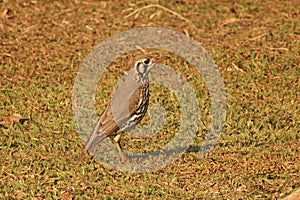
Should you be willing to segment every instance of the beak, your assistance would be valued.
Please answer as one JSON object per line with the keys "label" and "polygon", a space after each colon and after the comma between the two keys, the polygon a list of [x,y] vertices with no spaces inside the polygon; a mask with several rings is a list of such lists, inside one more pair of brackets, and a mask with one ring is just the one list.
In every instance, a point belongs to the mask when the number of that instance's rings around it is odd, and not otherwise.
{"label": "beak", "polygon": [[169,56],[159,56],[161,57],[156,57],[154,63],[159,63],[170,58]]}

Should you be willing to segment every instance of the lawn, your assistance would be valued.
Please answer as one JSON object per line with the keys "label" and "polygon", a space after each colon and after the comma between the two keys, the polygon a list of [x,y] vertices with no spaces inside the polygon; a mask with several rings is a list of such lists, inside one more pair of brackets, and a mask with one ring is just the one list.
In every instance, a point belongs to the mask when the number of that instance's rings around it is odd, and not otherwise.
{"label": "lawn", "polygon": [[[0,0],[0,84],[0,199],[195,199],[276,199],[280,199],[300,187],[300,24],[299,0],[286,1],[274,0],[258,1],[254,0],[232,1],[223,0],[213,1],[206,0],[176,1],[163,2],[154,0],[144,1],[48,1],[17,1]],[[177,31],[191,37],[201,45],[213,59],[221,75],[226,90],[226,119],[218,142],[205,157],[199,158],[197,151],[203,144],[203,139],[207,133],[210,116],[209,92],[202,77],[196,73],[195,69],[181,57],[170,52],[155,49],[145,50],[158,55],[167,54],[172,58],[166,63],[184,76],[196,91],[201,113],[197,135],[189,149],[178,159],[167,166],[153,172],[131,173],[110,168],[87,154],[81,162],[76,159],[85,148],[76,130],[72,107],[72,95],[76,77],[82,63],[91,51],[100,43],[121,32],[142,27],[161,27]],[[151,92],[150,105],[162,105],[166,112],[166,124],[158,134],[151,138],[135,138],[126,135],[121,142],[124,149],[133,152],[149,152],[159,149],[172,140],[178,130],[180,115],[176,98],[168,88],[153,84],[149,87]],[[136,56],[145,52],[135,51],[122,56],[112,63],[99,82],[96,96],[98,116],[102,113],[109,100],[115,84],[124,72],[128,69]],[[141,123],[147,125],[151,117],[149,113]]]}

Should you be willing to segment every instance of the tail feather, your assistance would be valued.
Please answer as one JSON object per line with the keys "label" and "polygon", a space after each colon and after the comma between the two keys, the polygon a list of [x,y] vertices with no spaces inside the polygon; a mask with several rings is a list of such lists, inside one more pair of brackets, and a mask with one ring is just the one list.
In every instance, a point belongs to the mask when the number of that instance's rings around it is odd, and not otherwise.
{"label": "tail feather", "polygon": [[94,129],[93,133],[91,135],[85,145],[85,150],[81,152],[81,154],[79,155],[77,160],[80,161],[82,160],[84,156],[86,151],[88,152],[92,152],[98,143],[105,139],[107,137],[106,134],[99,132],[102,130],[99,130],[100,125],[100,121],[99,121]]}

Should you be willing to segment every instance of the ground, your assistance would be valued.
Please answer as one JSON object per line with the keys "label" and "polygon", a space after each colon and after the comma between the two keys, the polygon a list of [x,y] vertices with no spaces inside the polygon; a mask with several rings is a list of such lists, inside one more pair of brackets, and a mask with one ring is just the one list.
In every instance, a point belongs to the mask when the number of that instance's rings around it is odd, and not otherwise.
{"label": "ground", "polygon": [[[87,199],[91,198],[122,199],[184,199],[190,199],[196,197],[200,199],[280,199],[300,187],[300,77],[300,22],[299,1],[258,0],[230,1],[225,0],[213,1],[206,0],[200,1],[155,1],[77,1],[18,1],[0,0],[0,77],[1,89],[0,114],[1,118],[0,131],[0,199]],[[171,164],[158,171],[134,174],[111,169],[89,156],[79,162],[75,159],[83,151],[84,147],[75,129],[72,107],[72,95],[75,78],[82,62],[92,49],[109,37],[126,30],[148,26],[163,27],[181,32],[197,41],[215,61],[225,84],[227,115],[223,131],[217,145],[203,158],[199,158],[193,148]],[[175,133],[178,121],[176,102],[167,89],[152,85],[150,104],[159,103],[168,109],[168,125],[159,136],[147,140],[125,137],[121,144],[129,151],[150,151],[160,147],[170,140]],[[194,88],[202,89],[197,93],[203,111],[202,124],[197,134],[199,138],[206,134],[209,117],[208,93],[203,81],[182,58],[174,55],[168,64],[181,71],[186,78],[191,73],[190,81]],[[133,56],[128,55],[120,58],[112,65],[99,85],[97,95],[97,113],[101,114],[109,99],[114,82],[126,68],[126,64]],[[201,147],[201,140],[195,139],[193,147]],[[141,123],[147,123],[148,117]]]}

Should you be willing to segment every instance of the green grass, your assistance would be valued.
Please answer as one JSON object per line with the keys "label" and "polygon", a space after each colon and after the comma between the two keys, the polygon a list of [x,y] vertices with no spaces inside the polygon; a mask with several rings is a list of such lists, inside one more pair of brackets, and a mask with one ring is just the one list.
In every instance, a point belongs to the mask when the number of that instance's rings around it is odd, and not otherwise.
{"label": "green grass", "polygon": [[[136,9],[147,5],[141,2],[126,1],[126,3],[89,1],[81,2],[58,2],[52,3],[33,1],[29,3],[21,1],[13,2],[0,0],[0,33],[1,50],[0,55],[0,117],[17,113],[30,120],[23,124],[16,122],[6,123],[3,119],[0,123],[0,199],[85,199],[134,199],[177,199],[182,198],[191,199],[195,197],[206,199],[268,199],[281,198],[300,186],[300,107],[300,65],[299,14],[297,1],[268,1],[262,2],[242,1],[234,3],[224,1],[214,2],[210,1],[166,2],[161,5],[173,10],[195,24],[197,29],[174,15],[158,8],[144,9],[136,17],[123,18]],[[199,159],[196,151],[200,146],[208,128],[209,116],[209,95],[204,82],[183,59],[174,54],[168,64],[181,72],[196,90],[202,113],[198,136],[189,150],[178,160],[157,172],[132,174],[109,169],[88,155],[81,163],[75,160],[84,148],[75,129],[71,100],[74,81],[81,63],[92,48],[112,35],[122,31],[144,26],[157,26],[174,29],[189,34],[205,48],[215,61],[221,73],[225,86],[227,98],[227,116],[219,142],[206,157]],[[136,139],[126,136],[122,142],[124,149],[135,152],[151,151],[160,147],[171,140],[178,127],[179,114],[176,99],[166,88],[151,84],[151,105],[158,103],[166,108],[167,114],[167,124],[160,133],[151,139]],[[96,97],[98,115],[104,110],[115,83],[128,66],[125,55],[112,65],[99,85]],[[142,123],[148,124],[151,117],[147,116]],[[132,58],[136,54],[132,51],[128,58]],[[6,16],[5,9],[11,9]],[[155,53],[167,53],[161,51]]]}

